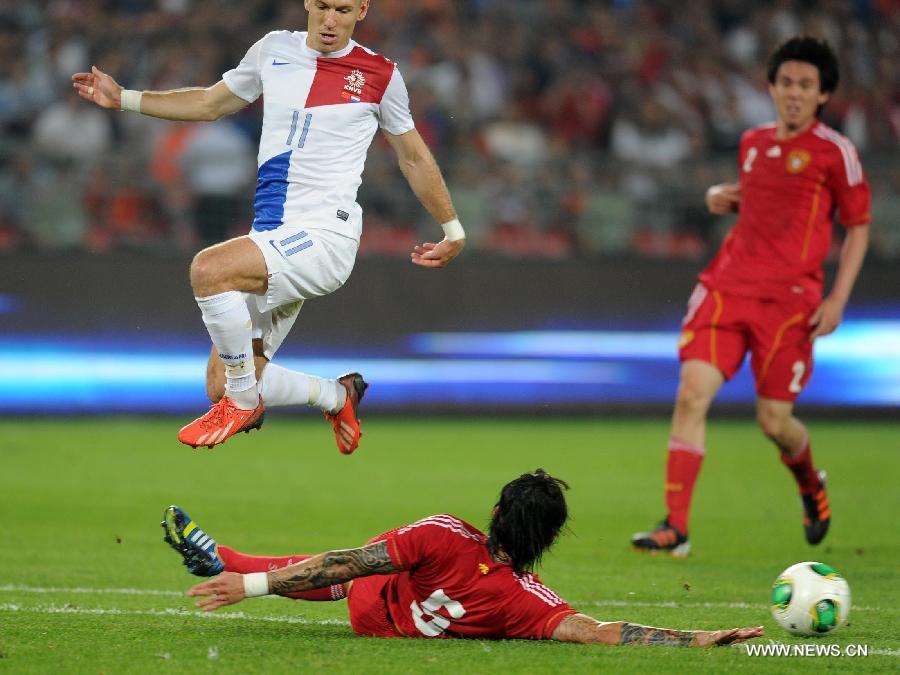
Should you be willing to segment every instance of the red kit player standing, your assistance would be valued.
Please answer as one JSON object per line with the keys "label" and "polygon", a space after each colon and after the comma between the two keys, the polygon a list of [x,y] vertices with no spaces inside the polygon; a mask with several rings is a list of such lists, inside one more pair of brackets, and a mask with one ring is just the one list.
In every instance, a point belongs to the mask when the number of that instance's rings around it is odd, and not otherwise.
{"label": "red kit player standing", "polygon": [[202,597],[196,604],[208,612],[254,596],[273,594],[304,600],[337,600],[347,596],[351,627],[359,635],[381,637],[521,639],[551,639],[565,642],[689,646],[728,644],[762,636],[762,626],[711,631],[687,631],[657,628],[623,622],[601,622],[574,610],[529,571],[552,545],[565,525],[568,513],[563,491],[568,485],[538,469],[505,485],[493,510],[488,535],[452,515],[435,515],[380,535],[361,548],[335,551],[312,556],[268,557],[247,555],[217,544],[176,506],[167,508],[164,521],[165,539],[181,556],[191,574],[219,577],[192,587],[189,595]]}
{"label": "red kit player standing", "polygon": [[[665,492],[668,514],[655,531],[635,534],[631,542],[637,550],[683,557],[689,553],[688,518],[692,493],[705,453],[706,414],[721,385],[738,371],[748,351],[757,391],[757,420],[764,434],[779,448],[781,460],[795,477],[803,501],[805,537],[810,544],[818,544],[827,533],[831,514],[825,489],[825,473],[814,468],[807,429],[793,414],[794,401],[809,379],[812,369],[813,340],[836,330],[864,258],[869,236],[870,192],[855,148],[849,140],[816,119],[838,83],[838,63],[828,43],[812,37],[793,37],[778,48],[769,60],[768,77],[777,115],[776,123],[746,131],[739,148],[739,182],[710,187],[705,200],[713,215],[738,210],[738,221],[711,264],[702,272],[684,318],[680,343],[681,373],[669,440]],[[832,291],[822,300],[824,276],[822,266],[831,243],[833,214],[847,230]]]}

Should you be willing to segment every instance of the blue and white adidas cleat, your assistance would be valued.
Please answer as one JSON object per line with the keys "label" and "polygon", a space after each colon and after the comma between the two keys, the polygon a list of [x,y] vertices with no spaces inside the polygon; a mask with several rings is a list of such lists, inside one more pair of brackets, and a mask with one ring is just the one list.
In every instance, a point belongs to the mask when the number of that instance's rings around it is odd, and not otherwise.
{"label": "blue and white adidas cleat", "polygon": [[224,564],[218,555],[216,541],[198,527],[183,510],[173,504],[164,511],[164,519],[161,524],[165,532],[164,541],[183,557],[183,563],[192,575],[207,577],[214,576],[224,571]]}

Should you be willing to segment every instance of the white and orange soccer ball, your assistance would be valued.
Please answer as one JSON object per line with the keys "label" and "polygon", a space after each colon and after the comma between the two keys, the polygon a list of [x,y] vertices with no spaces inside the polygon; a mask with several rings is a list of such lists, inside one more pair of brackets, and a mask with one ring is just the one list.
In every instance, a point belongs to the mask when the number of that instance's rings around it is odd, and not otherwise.
{"label": "white and orange soccer ball", "polygon": [[848,583],[835,569],[823,563],[809,561],[795,564],[783,571],[774,582],[770,598],[770,609],[777,623],[788,632],[801,636],[815,636],[830,633],[846,622],[851,604],[851,596]]}

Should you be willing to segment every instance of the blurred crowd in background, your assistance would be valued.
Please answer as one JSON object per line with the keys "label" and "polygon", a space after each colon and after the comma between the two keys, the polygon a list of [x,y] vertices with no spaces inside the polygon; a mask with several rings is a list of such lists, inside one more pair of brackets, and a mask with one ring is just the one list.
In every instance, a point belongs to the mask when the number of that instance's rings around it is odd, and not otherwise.
{"label": "blurred crowd in background", "polygon": [[[474,250],[496,255],[567,258],[612,254],[701,258],[717,245],[730,222],[707,215],[702,200],[707,185],[737,178],[736,149],[742,130],[773,119],[764,64],[771,50],[787,36],[801,32],[827,37],[840,57],[842,82],[823,115],[826,122],[850,137],[859,149],[874,193],[873,256],[900,258],[900,2],[896,0],[691,0],[373,0],[369,17],[358,26],[354,39],[398,62],[407,83],[417,127],[438,158]],[[70,85],[70,75],[96,64],[128,88],[160,90],[214,84],[266,32],[277,29],[305,30],[306,14],[301,0],[0,0],[0,252],[66,250],[190,253],[204,245],[246,232],[250,224],[262,101],[217,123],[172,123],[133,114],[105,111],[77,98]],[[370,153],[358,199],[366,212],[362,255],[406,256],[414,242],[433,239],[441,233],[412,195],[386,142],[378,135]]]}

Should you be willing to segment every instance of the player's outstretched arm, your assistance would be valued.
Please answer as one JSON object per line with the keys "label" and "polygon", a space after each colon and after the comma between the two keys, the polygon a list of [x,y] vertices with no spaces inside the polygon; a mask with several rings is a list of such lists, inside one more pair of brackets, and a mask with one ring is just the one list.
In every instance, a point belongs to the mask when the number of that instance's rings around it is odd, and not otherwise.
{"label": "player's outstretched arm", "polygon": [[[391,559],[385,541],[380,541],[356,549],[340,550],[319,554],[294,565],[270,572],[245,575],[232,572],[223,573],[213,579],[193,586],[187,595],[201,598],[195,605],[207,612],[236,603],[248,597],[270,594],[280,594],[311,590],[344,583],[353,579],[378,574],[392,574],[401,571]],[[260,588],[255,586],[263,581],[266,587]]]}
{"label": "player's outstretched arm", "polygon": [[212,121],[233,113],[247,106],[248,102],[232,93],[222,80],[207,88],[190,88],[159,92],[131,92],[126,94],[128,98],[123,106],[123,91],[127,91],[110,76],[93,65],[90,72],[75,73],[72,77],[73,86],[80,97],[107,109],[130,109],[150,116],[177,121]]}
{"label": "player's outstretched arm", "polygon": [[815,326],[810,336],[811,341],[818,337],[830,334],[836,330],[842,319],[843,313],[863,262],[868,245],[870,225],[862,225],[849,228],[841,250],[838,268],[832,290],[809,319],[809,326]]}
{"label": "player's outstretched arm", "polygon": [[458,220],[450,195],[435,159],[417,130],[413,129],[403,134],[397,135],[384,132],[398,156],[400,168],[416,196],[426,209],[445,230],[445,238],[437,243],[427,242],[416,246],[411,254],[411,261],[420,266],[436,268],[445,267],[461,252],[465,244],[465,234]]}
{"label": "player's outstretched arm", "polygon": [[550,638],[554,640],[568,642],[619,645],[638,644],[645,645],[699,647],[714,645],[728,645],[763,636],[764,630],[762,626],[713,631],[686,631],[646,626],[624,622],[601,622],[584,614],[574,614],[562,620]]}

